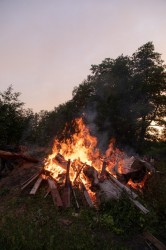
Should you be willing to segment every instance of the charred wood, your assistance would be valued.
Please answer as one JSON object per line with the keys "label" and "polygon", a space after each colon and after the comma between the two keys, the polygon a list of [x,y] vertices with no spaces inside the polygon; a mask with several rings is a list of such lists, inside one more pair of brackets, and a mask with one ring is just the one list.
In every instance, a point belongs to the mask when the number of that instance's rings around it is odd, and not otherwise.
{"label": "charred wood", "polygon": [[99,177],[100,182],[103,182],[106,177],[106,169],[107,163],[104,159],[102,166],[102,169],[100,175],[100,179]]}
{"label": "charred wood", "polygon": [[96,189],[94,188],[98,188],[99,181],[98,176],[98,171],[92,166],[86,165],[83,170],[84,175],[90,180],[93,191]]}
{"label": "charred wood", "polygon": [[75,184],[77,180],[77,179],[79,176],[81,172],[86,165],[86,164],[87,163],[83,164],[82,165],[79,169],[73,182],[73,184]]}
{"label": "charred wood", "polygon": [[60,166],[61,167],[66,170],[67,168],[68,161],[66,161],[64,157],[59,153],[58,153],[53,160],[53,162]]}
{"label": "charred wood", "polygon": [[73,187],[71,187],[73,196],[75,201],[76,207],[78,210],[80,208],[76,194],[76,193]]}
{"label": "charred wood", "polygon": [[66,178],[65,185],[63,193],[63,202],[65,207],[67,208],[71,206],[71,196],[70,198],[71,194],[71,185],[69,171],[70,173],[70,164],[71,164],[70,160],[68,160],[66,174]]}
{"label": "charred wood", "polygon": [[82,191],[86,201],[89,207],[94,207],[93,203],[87,190],[86,189],[85,184],[84,186],[83,182],[80,182],[80,188]]}

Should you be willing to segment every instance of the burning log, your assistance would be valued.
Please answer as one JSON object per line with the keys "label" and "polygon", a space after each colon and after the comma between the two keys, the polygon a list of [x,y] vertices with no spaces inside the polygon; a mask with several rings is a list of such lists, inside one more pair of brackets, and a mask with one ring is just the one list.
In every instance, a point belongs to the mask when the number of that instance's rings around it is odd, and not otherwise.
{"label": "burning log", "polygon": [[30,190],[30,194],[31,194],[35,195],[42,181],[43,180],[42,175],[40,175],[34,185],[31,191]]}
{"label": "burning log", "polygon": [[70,195],[71,197],[71,185],[69,173],[70,169],[70,165],[71,163],[69,159],[68,161],[66,173],[66,178],[64,190],[63,195],[63,202],[65,207],[67,208],[71,206]]}
{"label": "burning log", "polygon": [[86,165],[86,163],[82,164],[82,165],[78,171],[74,180],[73,183],[74,185],[76,183],[77,179],[79,176],[81,172]]}
{"label": "burning log", "polygon": [[104,180],[106,176],[106,168],[107,164],[105,160],[103,162],[102,169],[100,175],[100,179],[99,177],[100,182],[104,181]]}
{"label": "burning log", "polygon": [[66,170],[67,169],[68,161],[66,161],[64,157],[59,153],[58,153],[53,160],[53,162],[60,166],[61,167]]}
{"label": "burning log", "polygon": [[122,191],[118,187],[114,185],[114,183],[109,180],[104,178],[104,176],[106,172],[105,167],[106,169],[106,162],[104,162],[103,165],[100,177],[98,180],[98,172],[94,167],[90,166],[87,165],[84,169],[83,171],[86,177],[90,180],[91,184],[91,185],[90,189],[95,192],[101,203],[110,199],[119,199],[121,195]]}
{"label": "burning log", "polygon": [[87,190],[86,189],[86,188],[82,181],[80,181],[80,187],[83,193],[87,203],[89,206],[90,207],[94,207],[93,203]]}
{"label": "burning log", "polygon": [[49,176],[47,180],[49,185],[50,190],[53,200],[53,201],[55,205],[56,206],[60,208],[61,207],[63,207],[63,204],[61,198],[59,194],[59,192],[57,188],[56,182],[52,179],[51,179]]}
{"label": "burning log", "polygon": [[131,178],[132,182],[137,183],[141,182],[144,178],[148,171],[153,172],[155,171],[155,170],[153,166],[149,163],[145,161],[139,159],[132,156],[131,158],[124,160],[124,167],[120,170],[122,170],[122,173],[119,173],[118,169],[118,165],[115,165],[114,170],[119,181],[124,182],[126,185]]}
{"label": "burning log", "polygon": [[90,182],[91,180],[92,188],[97,188],[99,183],[98,175],[98,171],[92,166],[86,165],[84,169],[83,170],[84,175],[89,178]]}
{"label": "burning log", "polygon": [[11,159],[23,159],[30,162],[38,163],[39,161],[38,159],[31,157],[27,155],[16,153],[11,152],[7,151],[4,151],[0,150],[0,158]]}

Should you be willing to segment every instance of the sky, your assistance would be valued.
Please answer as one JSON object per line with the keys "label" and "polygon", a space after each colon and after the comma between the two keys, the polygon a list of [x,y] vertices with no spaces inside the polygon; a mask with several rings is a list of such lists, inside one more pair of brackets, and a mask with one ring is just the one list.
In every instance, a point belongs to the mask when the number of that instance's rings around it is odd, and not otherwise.
{"label": "sky", "polygon": [[35,113],[41,110],[52,110],[59,105],[71,99],[73,88],[83,82],[90,73],[91,64],[100,64],[104,59],[109,57],[114,59],[122,54],[131,56],[140,46],[151,40],[155,47],[155,51],[161,53],[161,57],[166,63],[166,0],[0,0],[0,92],[4,91],[12,84],[15,92],[21,92],[21,101],[25,102],[25,108],[32,108]]}

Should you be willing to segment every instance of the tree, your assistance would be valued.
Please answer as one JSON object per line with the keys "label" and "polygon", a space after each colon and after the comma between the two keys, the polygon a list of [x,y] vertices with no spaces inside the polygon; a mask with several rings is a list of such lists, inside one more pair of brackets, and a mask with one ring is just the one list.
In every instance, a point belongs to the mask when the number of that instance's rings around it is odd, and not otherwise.
{"label": "tree", "polygon": [[164,125],[165,109],[165,87],[166,77],[165,66],[161,59],[161,55],[154,50],[154,46],[150,41],[137,50],[131,57],[122,55],[115,59],[106,58],[100,65],[92,65],[91,70],[92,74],[81,84],[74,90],[72,100],[76,105],[77,109],[82,108],[84,113],[88,113],[89,107],[93,107],[93,111],[96,115],[94,121],[99,131],[107,131],[110,139],[113,135],[120,144],[128,144],[132,146],[139,147],[147,140],[153,140],[158,133],[154,131],[153,137],[149,132],[150,126],[154,121],[156,125]]}
{"label": "tree", "polygon": [[152,42],[148,42],[137,50],[133,55],[132,59],[133,65],[133,91],[134,93],[133,98],[133,102],[137,108],[138,115],[139,129],[139,143],[142,144],[146,138],[150,137],[150,134],[148,134],[148,129],[152,122],[155,122],[156,125],[164,125],[165,121],[164,120],[165,115],[166,115],[165,111],[166,99],[165,95],[166,87],[166,77],[165,66],[161,59],[161,55],[154,50],[154,46]]}
{"label": "tree", "polygon": [[0,92],[0,145],[8,144],[19,143],[21,139],[27,123],[28,116],[24,109],[23,110],[24,103],[19,100],[20,93],[18,92],[13,92],[13,88],[12,85],[8,87],[6,91],[2,92]]}

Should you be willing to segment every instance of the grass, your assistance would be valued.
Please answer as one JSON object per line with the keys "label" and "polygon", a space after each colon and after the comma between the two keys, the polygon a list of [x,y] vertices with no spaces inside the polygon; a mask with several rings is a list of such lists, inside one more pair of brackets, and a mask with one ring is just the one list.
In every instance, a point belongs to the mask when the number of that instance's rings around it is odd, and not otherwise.
{"label": "grass", "polygon": [[147,183],[145,189],[142,199],[151,212],[146,216],[142,214],[126,199],[118,201],[111,201],[102,206],[97,210],[90,209],[85,207],[80,209],[79,213],[73,208],[66,210],[59,211],[55,208],[50,195],[45,199],[43,198],[46,190],[44,185],[40,188],[35,196],[29,196],[28,189],[21,193],[19,186],[10,186],[4,185],[0,190],[0,250],[39,250],[37,249],[50,250],[77,249],[82,250],[86,249],[91,250],[106,249],[110,250],[115,249],[123,250],[128,249],[145,249],[145,242],[138,237],[144,230],[148,230],[164,243],[166,243],[166,238],[165,234],[166,228],[166,209],[165,211],[166,200],[165,196],[166,186],[165,167],[164,162],[159,164],[158,170],[164,174],[157,174],[151,177]]}

